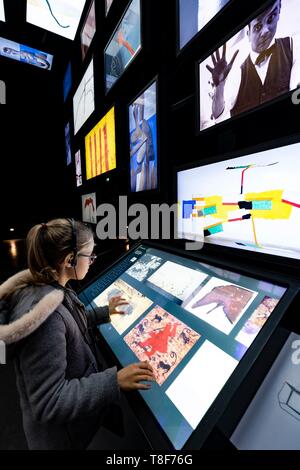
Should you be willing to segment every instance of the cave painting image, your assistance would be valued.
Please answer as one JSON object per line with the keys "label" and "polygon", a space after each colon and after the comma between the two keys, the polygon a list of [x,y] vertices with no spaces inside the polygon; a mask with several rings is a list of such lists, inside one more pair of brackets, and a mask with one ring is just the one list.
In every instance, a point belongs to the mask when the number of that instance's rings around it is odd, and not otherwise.
{"label": "cave painting image", "polygon": [[249,347],[264,325],[274,310],[280,300],[278,299],[267,296],[266,295],[262,301],[250,317],[245,323],[242,329],[236,337],[236,340]]}
{"label": "cave painting image", "polygon": [[124,333],[152,304],[151,300],[125,282],[121,279],[118,279],[108,288],[99,295],[94,301],[99,306],[107,305],[109,301],[112,297],[121,296],[129,304],[118,307],[116,309],[125,313],[112,315],[111,319],[111,323],[120,335]]}
{"label": "cave painting image", "polygon": [[159,306],[155,306],[124,338],[125,341],[140,361],[148,361],[152,367],[158,384],[161,386],[199,339],[200,335]]}
{"label": "cave painting image", "polygon": [[211,325],[227,334],[229,333],[255,298],[258,293],[234,284],[217,278],[212,278],[186,305],[182,305],[185,309]]}
{"label": "cave painting image", "polygon": [[207,165],[190,170],[179,172],[178,179],[178,196],[181,206],[178,229],[181,237],[192,239],[197,238],[197,231],[200,239],[204,236],[204,241],[208,243],[215,243],[233,247],[294,258],[300,258],[300,196],[298,178],[300,168],[299,157],[300,143],[273,149],[247,156]]}

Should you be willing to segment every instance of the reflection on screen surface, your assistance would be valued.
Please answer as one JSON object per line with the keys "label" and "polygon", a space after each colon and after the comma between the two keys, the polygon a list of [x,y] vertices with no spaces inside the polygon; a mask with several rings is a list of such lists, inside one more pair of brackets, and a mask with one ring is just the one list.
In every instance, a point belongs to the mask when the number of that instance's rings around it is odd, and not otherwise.
{"label": "reflection on screen surface", "polygon": [[[153,368],[156,380],[150,391],[140,393],[175,448],[180,450],[200,422],[252,343],[275,310],[286,289],[280,286],[207,265],[159,250],[141,246],[85,290],[86,298],[96,306],[106,305],[111,297],[120,295],[128,301],[124,314],[113,315],[110,323],[101,326],[101,333],[123,366],[139,361],[147,360]],[[82,302],[87,300],[81,295]]]}
{"label": "reflection on screen surface", "polygon": [[237,158],[178,172],[178,183],[177,194],[180,207],[180,214],[178,220],[178,231],[179,237],[194,240],[201,239],[204,233],[204,242],[291,258],[300,259],[300,194],[298,180],[298,175],[300,171],[300,163],[299,159],[300,143],[289,145]]}

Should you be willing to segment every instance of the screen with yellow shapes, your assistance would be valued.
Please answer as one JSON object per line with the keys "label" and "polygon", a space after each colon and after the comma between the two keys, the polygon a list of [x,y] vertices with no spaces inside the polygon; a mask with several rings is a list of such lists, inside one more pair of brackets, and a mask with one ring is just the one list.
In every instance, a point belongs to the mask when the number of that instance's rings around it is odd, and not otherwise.
{"label": "screen with yellow shapes", "polygon": [[86,178],[87,180],[107,172],[116,168],[116,155],[115,132],[115,112],[113,107],[99,122],[89,133],[85,138],[86,162]]}

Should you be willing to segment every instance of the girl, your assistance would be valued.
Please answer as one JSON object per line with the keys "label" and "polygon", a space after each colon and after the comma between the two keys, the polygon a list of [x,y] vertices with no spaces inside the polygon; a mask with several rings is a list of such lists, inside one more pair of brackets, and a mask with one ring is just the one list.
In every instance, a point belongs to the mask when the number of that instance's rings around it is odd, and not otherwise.
{"label": "girl", "polygon": [[29,449],[83,449],[87,447],[104,418],[110,421],[110,411],[120,398],[120,389],[125,391],[151,388],[140,381],[155,381],[151,366],[145,362],[130,365],[118,371],[115,367],[104,370],[90,330],[91,326],[110,321],[110,316],[119,312],[116,307],[126,304],[122,298],[116,296],[110,300],[109,306],[87,311],[72,289],[67,286],[68,281],[72,279],[83,280],[93,259],[94,240],[91,230],[80,222],[69,219],[57,219],[44,224],[34,226],[28,233],[27,240],[28,270],[16,274],[0,286],[0,339],[7,344],[14,344],[16,375],[22,410],[24,429]]}

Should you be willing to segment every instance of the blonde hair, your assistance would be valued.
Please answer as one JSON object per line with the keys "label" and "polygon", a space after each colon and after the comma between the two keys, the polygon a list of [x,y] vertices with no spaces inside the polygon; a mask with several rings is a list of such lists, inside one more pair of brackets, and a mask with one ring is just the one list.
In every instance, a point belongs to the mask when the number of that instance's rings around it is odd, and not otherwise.
{"label": "blonde hair", "polygon": [[[76,233],[75,241],[72,226],[72,222],[68,219],[59,218],[50,221],[46,224],[39,224],[32,227],[27,236],[26,242],[27,248],[27,260],[29,269],[33,277],[34,282],[40,284],[47,284],[58,280],[60,266],[67,255],[73,253],[75,247],[79,251],[83,246],[93,239],[93,234],[91,229],[79,221],[74,221],[74,225]],[[76,247],[73,245],[76,240]]]}

